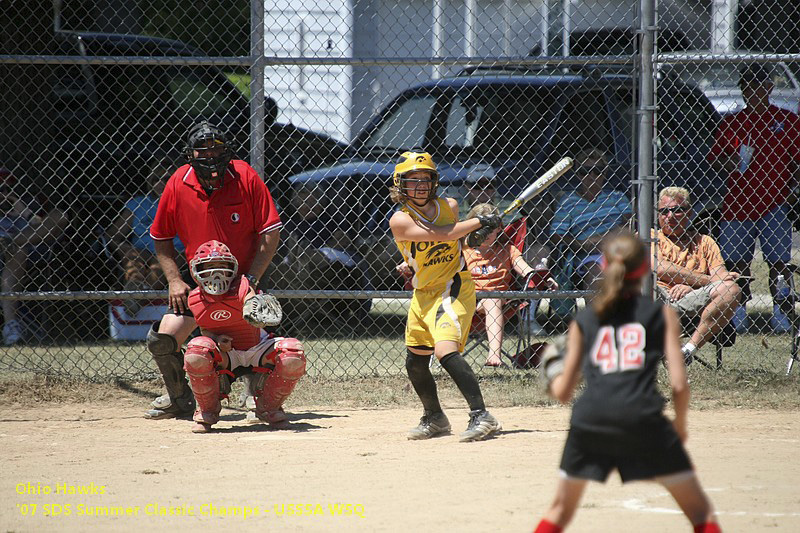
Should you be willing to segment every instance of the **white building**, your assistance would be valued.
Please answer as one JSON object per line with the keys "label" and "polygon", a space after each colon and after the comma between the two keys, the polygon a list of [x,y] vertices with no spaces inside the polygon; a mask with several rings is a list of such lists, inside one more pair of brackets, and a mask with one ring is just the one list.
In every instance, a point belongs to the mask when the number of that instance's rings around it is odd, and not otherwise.
{"label": "white building", "polygon": [[[626,28],[635,24],[637,2],[629,0],[517,0],[329,0],[276,0],[268,4],[265,20],[265,52],[267,56],[316,58],[345,57],[375,58],[449,56],[526,56],[532,48],[547,41],[550,55],[561,55],[561,34],[565,27],[573,31],[606,28]],[[327,133],[348,142],[365,125],[369,118],[399,92],[418,82],[457,71],[445,68],[441,73],[430,67],[388,65],[363,67],[339,66],[321,67],[315,66],[270,68],[266,73],[265,91],[277,100],[280,111],[279,120]],[[658,2],[659,27],[682,31],[692,48],[710,48],[713,41],[722,46],[732,30],[719,22],[732,19],[726,14],[736,9],[737,0],[662,0]],[[712,35],[712,20],[716,20],[716,35]]]}

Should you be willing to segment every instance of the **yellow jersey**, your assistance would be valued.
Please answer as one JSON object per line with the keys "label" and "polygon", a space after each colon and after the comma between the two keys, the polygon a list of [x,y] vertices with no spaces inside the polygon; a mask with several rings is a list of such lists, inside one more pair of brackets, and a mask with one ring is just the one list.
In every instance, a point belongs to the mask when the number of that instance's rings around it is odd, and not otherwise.
{"label": "yellow jersey", "polygon": [[[450,241],[433,241],[427,242],[395,241],[405,261],[409,266],[412,272],[412,286],[416,289],[430,289],[444,285],[460,271],[466,270],[466,264],[463,256],[461,243],[459,239]],[[434,217],[430,219],[421,213],[411,205],[406,204],[400,209],[416,220],[422,220],[437,226],[449,225],[456,222],[456,217],[445,198],[441,198],[435,199],[436,209]]]}

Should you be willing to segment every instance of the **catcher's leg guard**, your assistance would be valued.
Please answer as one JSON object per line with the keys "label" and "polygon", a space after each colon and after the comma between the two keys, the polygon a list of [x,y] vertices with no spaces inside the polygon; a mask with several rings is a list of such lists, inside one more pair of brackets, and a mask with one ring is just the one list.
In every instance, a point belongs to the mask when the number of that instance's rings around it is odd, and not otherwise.
{"label": "catcher's leg guard", "polygon": [[269,367],[262,369],[257,367],[258,378],[255,386],[256,416],[260,419],[274,425],[285,424],[287,419],[282,409],[282,405],[292,392],[298,381],[305,373],[306,361],[303,346],[300,341],[294,338],[283,338],[276,341],[270,360],[274,367],[270,372]]}
{"label": "catcher's leg guard", "polygon": [[197,404],[197,408],[194,414],[194,421],[209,426],[219,421],[219,415],[221,410],[220,393],[220,382],[216,365],[222,361],[216,342],[204,335],[193,339],[188,343],[186,352],[184,356],[184,367],[189,377]]}
{"label": "catcher's leg guard", "polygon": [[172,335],[156,332],[159,324],[157,321],[148,332],[146,340],[147,347],[160,371],[164,380],[169,399],[169,403],[160,403],[145,414],[146,418],[158,419],[189,415],[194,411],[195,404],[192,392],[188,385],[183,367],[183,356],[177,341]]}

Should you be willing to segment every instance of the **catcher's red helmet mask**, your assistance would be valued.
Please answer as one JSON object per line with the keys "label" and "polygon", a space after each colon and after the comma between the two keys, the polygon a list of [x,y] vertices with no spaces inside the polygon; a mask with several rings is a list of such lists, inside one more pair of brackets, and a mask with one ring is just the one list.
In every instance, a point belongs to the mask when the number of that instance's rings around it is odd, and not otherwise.
{"label": "catcher's red helmet mask", "polygon": [[[238,274],[238,261],[225,244],[215,240],[211,240],[199,246],[190,262],[190,270],[192,277],[201,289],[208,294],[217,295],[225,294],[229,289],[232,282]],[[217,265],[223,262],[228,264],[224,266]]]}

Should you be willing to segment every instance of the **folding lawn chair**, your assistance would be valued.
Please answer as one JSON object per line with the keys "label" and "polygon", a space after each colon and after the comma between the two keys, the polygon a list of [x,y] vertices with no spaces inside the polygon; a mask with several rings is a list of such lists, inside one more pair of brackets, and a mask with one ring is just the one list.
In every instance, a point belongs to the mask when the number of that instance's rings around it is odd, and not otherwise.
{"label": "folding lawn chair", "polygon": [[[510,360],[516,368],[516,362],[528,352],[531,345],[531,327],[536,310],[529,299],[512,299],[504,302],[502,315],[505,324],[511,322],[515,323],[517,340],[515,350],[512,354],[501,346],[501,355]],[[480,346],[488,351],[488,340],[486,334],[486,326],[484,313],[476,312],[472,321],[469,340],[464,352],[465,356]],[[527,217],[522,217],[505,226],[504,231],[511,243],[524,253],[526,245],[527,227]],[[539,271],[534,271],[524,279],[515,279],[516,290],[536,290],[546,277]]]}
{"label": "folding lawn chair", "polygon": [[800,318],[796,310],[796,305],[798,297],[795,278],[800,270],[800,266],[793,264],[789,264],[788,267],[792,273],[789,284],[790,288],[790,304],[791,308],[788,314],[791,324],[791,338],[792,338],[790,355],[787,365],[786,375],[790,375],[795,362],[800,363]]}

